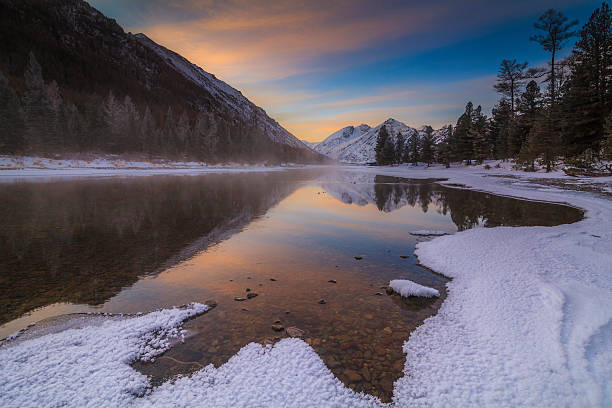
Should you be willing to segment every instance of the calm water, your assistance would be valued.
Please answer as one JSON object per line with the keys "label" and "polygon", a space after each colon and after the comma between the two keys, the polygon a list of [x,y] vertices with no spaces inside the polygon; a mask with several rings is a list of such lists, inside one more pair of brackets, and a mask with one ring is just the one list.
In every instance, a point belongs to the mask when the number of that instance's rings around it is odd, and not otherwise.
{"label": "calm water", "polygon": [[[192,336],[151,364],[137,364],[135,368],[151,376],[155,385],[178,373],[188,373],[211,363],[218,367],[249,342],[272,343],[288,334],[271,328],[278,320],[284,328],[297,326],[332,371],[351,388],[389,399],[394,381],[401,376],[404,363],[402,345],[411,330],[437,311],[445,296],[445,278],[418,266],[413,251],[418,238],[408,232],[430,228],[451,233],[469,228],[505,225],[555,225],[579,220],[583,213],[573,208],[442,187],[433,180],[415,180],[327,170],[294,170],[256,174],[165,176],[0,184],[0,325],[0,339],[34,321],[61,314],[92,311],[122,313],[146,312],[161,307],[213,300],[219,305],[212,311],[185,324]],[[410,279],[442,291],[441,299],[404,299],[381,290],[390,279]],[[247,293],[258,293],[256,298],[235,302],[234,297],[246,297]]]}

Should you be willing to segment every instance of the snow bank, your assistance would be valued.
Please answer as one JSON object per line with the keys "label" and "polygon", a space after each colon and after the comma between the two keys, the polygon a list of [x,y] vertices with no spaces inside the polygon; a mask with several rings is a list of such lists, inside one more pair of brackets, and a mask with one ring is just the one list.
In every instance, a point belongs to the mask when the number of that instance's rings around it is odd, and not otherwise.
{"label": "snow bank", "polygon": [[347,388],[332,374],[312,348],[302,340],[288,338],[280,341],[273,346],[264,346],[254,343],[249,344],[243,348],[225,364],[217,369],[211,365],[189,376],[181,377],[175,381],[165,383],[144,399],[137,401],[144,406],[203,407],[372,407],[384,405],[379,400],[371,396],[357,393]]}
{"label": "snow bank", "polygon": [[419,231],[414,231],[410,232],[411,235],[418,236],[438,236],[447,235],[448,233],[444,231],[430,230],[417,230]]}
{"label": "snow bank", "polygon": [[[525,406],[612,406],[612,200],[601,194],[578,191],[569,191],[540,184],[543,178],[570,179],[564,176],[493,169],[484,171],[463,168],[441,169],[407,169],[386,168],[366,171],[416,178],[446,177],[449,183],[469,185],[478,190],[522,198],[568,203],[586,210],[585,219],[580,222],[552,227],[505,227],[473,229],[419,243],[415,253],[424,265],[453,279],[447,284],[448,294],[437,315],[428,319],[412,333],[403,348],[406,353],[405,376],[395,383],[394,402],[403,406],[479,406],[502,407]],[[513,177],[482,177],[486,175]]]}
{"label": "snow bank", "polygon": [[419,284],[409,280],[390,280],[389,286],[397,293],[404,297],[416,296],[421,297],[439,297],[440,295],[438,290],[428,287]]}
{"label": "snow bank", "polygon": [[184,307],[156,311],[142,316],[110,321],[98,326],[67,330],[16,343],[7,342],[0,349],[0,405],[4,407],[97,406],[123,406],[144,394],[149,386],[148,378],[132,369],[129,364],[137,360],[150,361],[170,347],[170,340],[182,337],[181,323],[187,318],[207,312],[208,306],[196,303]]}

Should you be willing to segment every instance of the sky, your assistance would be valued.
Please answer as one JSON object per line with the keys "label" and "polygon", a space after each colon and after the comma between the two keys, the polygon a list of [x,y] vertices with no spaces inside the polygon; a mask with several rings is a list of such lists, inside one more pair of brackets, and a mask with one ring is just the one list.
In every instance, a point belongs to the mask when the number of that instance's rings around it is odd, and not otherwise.
{"label": "sky", "polygon": [[[580,27],[601,3],[588,0],[520,0],[506,1],[464,0],[417,1],[405,0],[283,0],[89,0],[92,5],[133,33],[144,33],[155,41],[180,54],[240,91],[298,138],[312,142],[322,140],[333,132],[346,126],[364,123],[374,126],[392,117],[414,127],[430,124],[435,128],[455,122],[469,100],[489,112],[499,98],[493,88],[500,62],[503,58],[529,62],[530,66],[543,65],[550,56],[528,37],[535,33],[533,23],[548,7],[560,10],[571,19],[578,19]],[[562,53],[568,53],[575,40],[571,40]]]}

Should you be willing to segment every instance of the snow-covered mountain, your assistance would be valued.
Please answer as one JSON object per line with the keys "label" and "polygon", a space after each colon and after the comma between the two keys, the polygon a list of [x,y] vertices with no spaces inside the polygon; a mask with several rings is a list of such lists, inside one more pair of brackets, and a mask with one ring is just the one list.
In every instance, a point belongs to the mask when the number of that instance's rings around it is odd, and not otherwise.
{"label": "snow-covered mountain", "polygon": [[299,148],[306,148],[304,144],[280,125],[277,121],[268,116],[264,110],[254,104],[249,100],[239,91],[204,70],[198,66],[189,62],[186,58],[156,43],[144,34],[140,33],[135,36],[141,43],[155,52],[164,60],[170,64],[188,79],[203,88],[215,97],[220,99],[242,119],[254,121],[258,123],[260,128],[273,142],[280,143]]}
{"label": "snow-covered mountain", "polygon": [[[387,130],[395,142],[398,133],[403,135],[405,141],[416,132],[420,138],[424,137],[426,127],[424,126],[418,130],[407,125],[392,118],[390,118],[373,128],[367,125],[363,124],[356,127],[349,126],[335,132],[314,147],[314,150],[329,157],[344,163],[352,163],[361,164],[375,162],[375,150],[378,134],[383,125],[386,126]],[[445,138],[447,130],[443,128],[433,132],[434,140],[437,143]]]}

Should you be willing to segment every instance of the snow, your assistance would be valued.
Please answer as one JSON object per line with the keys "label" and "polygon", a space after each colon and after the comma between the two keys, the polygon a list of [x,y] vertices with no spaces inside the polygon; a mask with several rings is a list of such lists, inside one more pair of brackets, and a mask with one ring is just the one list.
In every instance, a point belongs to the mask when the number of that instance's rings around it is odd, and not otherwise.
{"label": "snow", "polygon": [[236,163],[230,163],[223,165],[211,165],[201,162],[187,162],[160,160],[148,161],[128,160],[120,158],[106,157],[101,157],[90,159],[57,159],[27,156],[0,156],[0,180],[7,180],[29,178],[42,179],[52,177],[95,177],[149,175],[164,174],[187,175],[195,174],[276,171],[291,167],[303,167],[289,163],[279,166],[268,166],[264,164],[254,165],[244,165]]}
{"label": "snow", "polygon": [[[480,167],[400,167],[353,167],[349,169],[366,178],[374,174],[420,178],[446,178],[445,183],[467,185],[476,190],[528,199],[566,203],[586,210],[584,221],[552,227],[504,227],[472,229],[418,243],[416,253],[420,263],[450,278],[447,297],[436,316],[430,317],[408,337],[403,349],[406,354],[405,375],[395,382],[393,404],[400,406],[482,406],[501,407],[524,406],[612,406],[612,200],[602,193],[571,191],[541,184],[545,180],[588,184],[589,178],[570,178],[561,174],[526,173],[502,168],[486,170]],[[272,347],[248,344],[219,369],[209,366],[189,376],[181,377],[150,390],[147,379],[129,367],[129,360],[153,358],[169,345],[163,338],[180,334],[179,323],[196,310],[185,310],[175,309],[107,323],[96,327],[74,329],[0,346],[0,403],[4,406],[56,406],[65,403],[71,406],[295,406],[380,406],[380,400],[347,389],[329,372],[312,348],[300,339],[284,339]],[[596,180],[607,189],[612,185],[612,180]]]}
{"label": "snow", "polygon": [[399,294],[404,297],[416,296],[421,297],[439,297],[440,295],[438,290],[418,284],[418,283],[408,280],[391,280],[389,285],[393,290]]}
{"label": "snow", "polygon": [[440,236],[448,234],[449,233],[444,231],[430,230],[417,230],[419,231],[414,231],[410,232],[411,235],[420,236]]}
{"label": "snow", "polygon": [[129,364],[137,360],[150,361],[170,347],[170,340],[180,338],[185,334],[179,325],[186,319],[206,312],[209,308],[204,304],[193,303],[184,307],[156,311],[146,315],[118,320],[110,320],[100,325],[67,330],[16,343],[8,342],[0,348],[0,368],[3,374],[0,378],[0,404],[4,407],[79,406],[124,406],[140,395],[144,395],[150,385],[148,378],[132,369]]}

